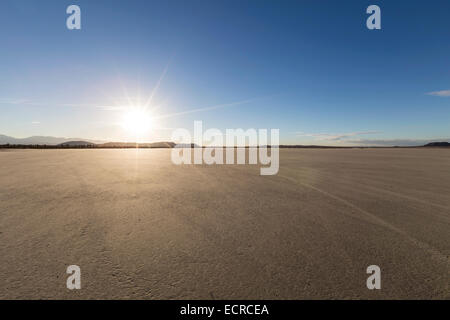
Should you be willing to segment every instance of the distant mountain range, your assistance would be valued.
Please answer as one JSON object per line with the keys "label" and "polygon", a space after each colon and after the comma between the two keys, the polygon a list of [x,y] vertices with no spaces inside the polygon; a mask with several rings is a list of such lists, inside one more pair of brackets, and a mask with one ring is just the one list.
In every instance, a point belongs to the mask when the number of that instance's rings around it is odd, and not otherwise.
{"label": "distant mountain range", "polygon": [[40,145],[38,146],[67,147],[88,147],[111,148],[133,148],[137,146],[141,148],[173,148],[176,144],[172,142],[137,143],[139,144],[129,142],[108,142],[104,141],[75,138],[68,138],[45,136],[34,136],[26,138],[16,138],[4,135],[0,135],[0,145],[14,145],[33,146]]}
{"label": "distant mountain range", "polygon": [[90,143],[105,143],[105,141],[87,140],[78,138],[64,138],[60,137],[42,136],[34,136],[26,138],[16,138],[4,135],[0,135],[0,145],[10,144],[23,145],[57,145],[74,141],[82,141]]}
{"label": "distant mountain range", "polygon": [[[17,145],[30,146],[34,145],[60,147],[83,147],[118,148],[132,148],[137,146],[143,148],[173,148],[176,144],[172,142],[137,143],[127,142],[111,142],[96,140],[73,138],[69,138],[46,136],[34,136],[26,138],[16,138],[4,135],[0,135],[0,145]],[[336,148],[334,147],[321,146],[291,145],[280,145],[279,148]],[[428,147],[450,147],[450,142],[431,142],[421,146]],[[198,147],[193,144],[187,144],[185,145],[180,145],[177,147]],[[420,148],[420,145],[416,146]],[[352,148],[351,146],[346,148]]]}

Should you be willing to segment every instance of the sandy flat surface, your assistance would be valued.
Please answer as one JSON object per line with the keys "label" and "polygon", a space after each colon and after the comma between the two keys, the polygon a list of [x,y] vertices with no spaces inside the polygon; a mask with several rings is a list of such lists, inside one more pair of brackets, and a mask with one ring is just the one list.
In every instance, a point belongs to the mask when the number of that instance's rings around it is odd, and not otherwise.
{"label": "sandy flat surface", "polygon": [[[17,150],[0,152],[0,298],[49,298],[230,299],[310,299],[449,298],[450,208],[450,149],[412,149],[280,150],[280,173],[275,176],[259,176],[259,166],[240,165],[204,166],[176,166],[170,162],[170,150]],[[66,288],[66,267],[72,264],[80,266],[82,289],[71,291]],[[368,290],[366,268],[373,264],[381,267],[381,290]]]}

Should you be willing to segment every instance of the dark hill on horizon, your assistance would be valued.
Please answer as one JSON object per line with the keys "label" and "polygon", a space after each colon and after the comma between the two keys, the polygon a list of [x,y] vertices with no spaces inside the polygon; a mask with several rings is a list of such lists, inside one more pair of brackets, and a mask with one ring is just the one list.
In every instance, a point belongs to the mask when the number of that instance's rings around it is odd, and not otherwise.
{"label": "dark hill on horizon", "polygon": [[142,148],[173,148],[176,144],[172,142],[161,142],[147,143],[125,142],[109,142],[107,143],[99,144],[95,145],[100,148],[137,148],[135,147]]}
{"label": "dark hill on horizon", "polygon": [[450,143],[448,142],[433,142],[429,143],[423,146],[426,147],[450,147]]}
{"label": "dark hill on horizon", "polygon": [[91,142],[85,141],[69,141],[57,145],[57,146],[68,147],[81,147],[96,146],[96,144]]}

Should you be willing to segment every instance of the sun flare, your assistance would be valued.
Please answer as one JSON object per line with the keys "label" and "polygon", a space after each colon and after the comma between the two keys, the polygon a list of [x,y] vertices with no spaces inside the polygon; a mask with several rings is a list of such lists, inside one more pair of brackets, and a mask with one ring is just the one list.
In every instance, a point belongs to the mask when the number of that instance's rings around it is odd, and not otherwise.
{"label": "sun flare", "polygon": [[152,125],[152,117],[149,111],[140,109],[134,109],[125,113],[123,117],[122,126],[126,131],[136,136],[140,136],[146,133],[151,129]]}

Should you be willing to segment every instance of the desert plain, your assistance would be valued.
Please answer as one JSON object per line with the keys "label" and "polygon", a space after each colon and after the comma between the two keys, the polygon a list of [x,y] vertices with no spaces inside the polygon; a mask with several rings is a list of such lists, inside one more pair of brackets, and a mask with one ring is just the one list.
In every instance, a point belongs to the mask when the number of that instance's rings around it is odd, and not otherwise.
{"label": "desert plain", "polygon": [[[449,299],[450,265],[450,148],[381,148],[377,149],[280,149],[280,172],[273,176],[260,176],[260,165],[173,165],[169,149],[0,150],[0,299]],[[66,267],[77,264],[81,269],[81,290],[66,289]],[[381,270],[381,290],[369,290],[366,285],[368,265],[378,265]]]}

